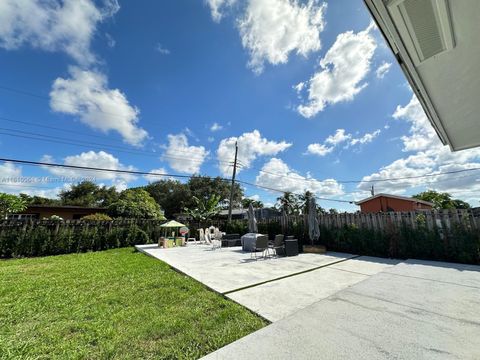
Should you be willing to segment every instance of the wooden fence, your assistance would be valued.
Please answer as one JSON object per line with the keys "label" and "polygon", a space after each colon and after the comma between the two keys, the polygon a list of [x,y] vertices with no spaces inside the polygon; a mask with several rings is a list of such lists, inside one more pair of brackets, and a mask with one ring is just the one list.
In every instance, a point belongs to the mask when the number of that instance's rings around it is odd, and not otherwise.
{"label": "wooden fence", "polygon": [[340,228],[347,225],[379,231],[404,226],[408,226],[414,229],[421,227],[425,227],[429,230],[450,231],[455,225],[471,231],[476,231],[480,229],[480,212],[474,209],[449,209],[447,210],[419,211],[401,212],[371,213],[345,213],[320,215],[319,218],[320,225],[329,229],[336,228]]}

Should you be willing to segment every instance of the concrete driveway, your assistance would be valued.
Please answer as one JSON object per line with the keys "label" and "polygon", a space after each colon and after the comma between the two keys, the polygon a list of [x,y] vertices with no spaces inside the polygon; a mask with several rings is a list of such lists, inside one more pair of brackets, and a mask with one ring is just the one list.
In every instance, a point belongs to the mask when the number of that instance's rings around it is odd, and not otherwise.
{"label": "concrete driveway", "polygon": [[374,275],[369,278],[302,309],[205,357],[205,359],[467,359],[480,360],[480,267],[436,262],[409,260]]}

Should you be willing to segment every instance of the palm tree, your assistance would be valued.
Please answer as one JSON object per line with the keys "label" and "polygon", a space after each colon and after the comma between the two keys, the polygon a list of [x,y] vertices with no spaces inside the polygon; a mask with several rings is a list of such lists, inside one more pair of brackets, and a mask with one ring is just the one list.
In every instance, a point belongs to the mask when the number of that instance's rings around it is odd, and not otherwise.
{"label": "palm tree", "polygon": [[310,204],[310,200],[314,195],[313,193],[307,190],[301,195],[299,195],[299,200],[301,204],[302,208],[302,212],[305,214],[308,213],[309,206]]}
{"label": "palm tree", "polygon": [[291,214],[297,211],[298,211],[298,199],[296,195],[291,192],[285,192],[283,196],[277,198],[277,201],[279,204],[280,209],[284,210],[287,214]]}
{"label": "palm tree", "polygon": [[192,198],[195,204],[193,208],[185,208],[184,211],[195,220],[199,222],[208,220],[219,213],[221,209],[220,204],[219,206],[220,200],[220,195],[213,195],[206,199],[200,199],[194,196]]}

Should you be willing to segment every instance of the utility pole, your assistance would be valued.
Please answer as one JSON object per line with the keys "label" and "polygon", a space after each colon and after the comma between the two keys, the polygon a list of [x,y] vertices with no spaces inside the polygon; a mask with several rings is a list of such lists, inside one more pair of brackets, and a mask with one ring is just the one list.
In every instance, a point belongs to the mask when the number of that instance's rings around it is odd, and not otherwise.
{"label": "utility pole", "polygon": [[231,183],[230,198],[229,204],[228,219],[228,223],[230,223],[231,222],[232,212],[233,201],[236,172],[237,162],[238,146],[238,142],[236,142],[235,145],[235,154],[233,167],[233,171]]}
{"label": "utility pole", "polygon": [[374,186],[372,183],[371,190],[371,196],[374,196],[375,194]]}

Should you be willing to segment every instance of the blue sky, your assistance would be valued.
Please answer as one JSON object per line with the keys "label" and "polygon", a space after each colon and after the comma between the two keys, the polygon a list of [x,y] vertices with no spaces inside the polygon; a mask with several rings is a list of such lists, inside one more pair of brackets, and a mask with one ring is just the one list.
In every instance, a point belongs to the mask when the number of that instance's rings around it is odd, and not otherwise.
{"label": "blue sky", "polygon": [[[436,173],[478,166],[480,152],[474,149],[453,154],[441,145],[361,0],[326,1],[260,0],[155,1],[27,0],[21,6],[14,0],[0,3],[0,102],[0,145],[3,157],[79,165],[179,174],[230,175],[234,141],[239,140],[240,179],[261,186],[297,192],[310,189],[320,197],[355,201],[367,196],[371,183],[341,183],[342,180],[374,180],[377,191],[409,195],[428,188],[447,191],[478,206],[479,183],[476,176],[453,177],[444,175],[399,181],[380,181],[384,179]],[[1,177],[95,176],[98,183],[116,186],[120,189],[144,184],[154,179],[14,165],[0,164]],[[55,182],[37,182],[27,184],[3,183],[0,190],[53,196],[69,183]],[[246,194],[272,205],[279,194],[248,185]],[[352,210],[357,208],[347,203],[320,201],[322,207]]]}

